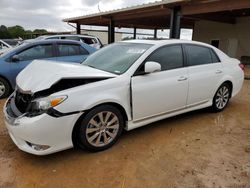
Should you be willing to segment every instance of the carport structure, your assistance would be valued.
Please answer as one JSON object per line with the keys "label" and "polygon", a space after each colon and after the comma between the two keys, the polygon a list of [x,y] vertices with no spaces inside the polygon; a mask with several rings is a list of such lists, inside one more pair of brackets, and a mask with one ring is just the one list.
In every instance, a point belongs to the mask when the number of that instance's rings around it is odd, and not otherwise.
{"label": "carport structure", "polygon": [[[76,24],[77,33],[81,33],[81,25],[108,26],[108,40],[110,44],[115,41],[115,27],[134,28],[134,38],[136,38],[136,29],[153,29],[155,39],[157,36],[157,30],[162,29],[170,29],[170,38],[180,38],[180,28],[187,28],[194,29],[195,38],[199,38],[199,30],[203,28],[196,28],[196,24],[202,21],[216,22],[218,24],[226,25],[233,29],[235,25],[237,25],[239,18],[250,16],[250,0],[165,0],[157,2],[131,7],[121,9],[83,16],[65,19],[62,21]],[[204,41],[207,42],[211,41]]]}

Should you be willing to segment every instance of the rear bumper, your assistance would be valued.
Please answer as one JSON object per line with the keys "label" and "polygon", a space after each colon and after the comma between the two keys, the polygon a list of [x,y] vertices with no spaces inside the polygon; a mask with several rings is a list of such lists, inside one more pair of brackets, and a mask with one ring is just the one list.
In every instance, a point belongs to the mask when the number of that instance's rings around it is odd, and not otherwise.
{"label": "rear bumper", "polygon": [[[41,115],[34,117],[18,116],[20,117],[13,117],[9,114],[7,110],[8,104],[9,99],[4,106],[5,124],[8,130],[10,137],[20,150],[33,154],[38,155],[45,155],[53,153],[73,147],[72,138],[72,131],[75,124],[77,120],[81,114],[74,114],[66,116],[56,118],[49,115],[45,113]],[[48,148],[43,150],[38,150],[34,148],[32,144],[44,146],[48,146]]]}

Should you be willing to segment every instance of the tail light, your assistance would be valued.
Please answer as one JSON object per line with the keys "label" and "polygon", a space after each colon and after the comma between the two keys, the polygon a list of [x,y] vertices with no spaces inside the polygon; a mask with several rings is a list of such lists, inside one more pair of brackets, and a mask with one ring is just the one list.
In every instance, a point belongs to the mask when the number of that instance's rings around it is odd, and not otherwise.
{"label": "tail light", "polygon": [[245,65],[241,63],[240,62],[239,66],[244,72],[245,66]]}

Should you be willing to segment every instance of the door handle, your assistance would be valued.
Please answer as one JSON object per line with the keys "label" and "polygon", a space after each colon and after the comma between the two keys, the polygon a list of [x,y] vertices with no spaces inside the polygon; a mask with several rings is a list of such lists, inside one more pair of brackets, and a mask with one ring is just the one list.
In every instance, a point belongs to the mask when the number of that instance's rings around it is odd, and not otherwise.
{"label": "door handle", "polygon": [[216,74],[220,74],[224,71],[220,70],[216,70],[215,72]]}
{"label": "door handle", "polygon": [[188,79],[188,78],[184,76],[180,76],[182,77],[179,77],[178,81],[184,81]]}

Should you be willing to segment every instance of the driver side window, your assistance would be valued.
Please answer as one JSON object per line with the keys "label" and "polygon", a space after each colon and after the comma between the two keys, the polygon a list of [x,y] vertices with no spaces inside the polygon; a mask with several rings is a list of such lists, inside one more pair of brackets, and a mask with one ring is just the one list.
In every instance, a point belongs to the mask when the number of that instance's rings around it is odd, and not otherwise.
{"label": "driver side window", "polygon": [[169,46],[165,46],[158,49],[152,53],[146,61],[152,61],[157,62],[161,64],[161,69],[162,71],[174,69],[183,67],[183,58],[182,49],[181,45],[171,45]]}

